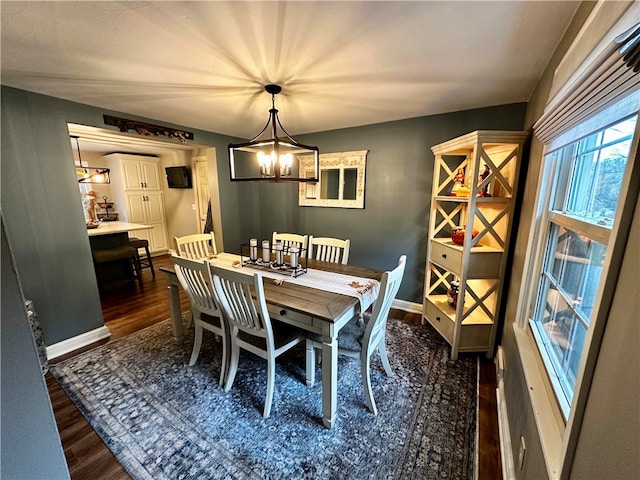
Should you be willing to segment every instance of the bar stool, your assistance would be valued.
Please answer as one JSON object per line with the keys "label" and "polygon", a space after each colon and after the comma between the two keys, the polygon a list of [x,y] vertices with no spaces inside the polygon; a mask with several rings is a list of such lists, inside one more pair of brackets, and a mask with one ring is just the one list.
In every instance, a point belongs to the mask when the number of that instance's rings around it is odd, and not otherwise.
{"label": "bar stool", "polygon": [[[152,276],[155,277],[155,272],[151,258],[149,250],[149,241],[145,239],[141,239],[136,237],[129,237],[129,244],[136,249],[136,256],[141,270],[144,268],[151,268]],[[145,256],[144,260],[140,257],[139,252],[140,248],[144,248],[145,252]]]}
{"label": "bar stool", "polygon": [[[98,278],[102,277],[101,273],[104,264],[118,261],[127,260],[129,270],[133,277],[137,279],[140,287],[143,287],[139,261],[137,257],[137,249],[129,245],[122,245],[104,249],[98,249],[92,250],[92,256]],[[99,282],[99,287],[102,287],[102,282]]]}

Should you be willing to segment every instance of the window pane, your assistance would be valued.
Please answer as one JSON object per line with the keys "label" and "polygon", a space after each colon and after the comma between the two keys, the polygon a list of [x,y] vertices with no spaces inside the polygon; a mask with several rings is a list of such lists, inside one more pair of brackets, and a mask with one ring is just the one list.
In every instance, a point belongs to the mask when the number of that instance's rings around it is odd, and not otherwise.
{"label": "window pane", "polygon": [[543,337],[543,346],[550,361],[548,366],[552,375],[556,380],[562,392],[555,392],[563,396],[567,405],[571,404],[576,379],[587,330],[587,326],[571,307],[559,290],[552,287],[552,283],[547,283],[547,287],[540,313],[534,325]]}
{"label": "window pane", "polygon": [[544,364],[563,415],[568,418],[579,369],[589,328],[597,314],[596,307],[600,302],[598,294],[607,252],[606,231],[613,226],[622,186],[635,131],[637,115],[589,135],[550,153],[544,162],[550,173],[550,181],[544,184],[548,189],[541,198],[548,198],[546,223],[540,231],[546,232],[540,246],[544,254],[533,315],[530,324]]}
{"label": "window pane", "polygon": [[552,236],[552,241],[556,246],[552,261],[549,266],[554,281],[571,301],[575,309],[579,311],[588,321],[594,305],[598,284],[600,280],[604,258],[605,246],[584,236],[554,224]]}
{"label": "window pane", "polygon": [[565,207],[562,211],[575,215],[593,223],[604,225],[612,224],[620,192],[621,185],[631,145],[631,140],[635,127],[636,117],[617,124],[583,139],[577,143],[577,156],[572,174],[568,199]]}

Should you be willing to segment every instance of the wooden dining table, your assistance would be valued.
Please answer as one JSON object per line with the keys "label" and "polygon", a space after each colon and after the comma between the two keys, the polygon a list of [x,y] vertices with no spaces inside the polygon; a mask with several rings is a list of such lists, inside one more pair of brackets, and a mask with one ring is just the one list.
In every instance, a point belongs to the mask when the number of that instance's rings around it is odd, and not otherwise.
{"label": "wooden dining table", "polygon": [[[371,304],[362,304],[357,297],[287,282],[278,284],[264,277],[264,291],[268,309],[272,318],[322,336],[322,420],[325,427],[332,428],[336,420],[338,369],[338,334],[341,328],[362,309],[366,310]],[[173,334],[175,342],[182,342],[184,335],[182,315],[179,294],[180,285],[176,274],[172,267],[161,267],[160,271],[165,275],[167,282]],[[308,268],[338,273],[351,276],[380,281],[383,271],[352,265],[346,265],[324,262],[308,259]],[[307,384],[310,376],[307,372]]]}

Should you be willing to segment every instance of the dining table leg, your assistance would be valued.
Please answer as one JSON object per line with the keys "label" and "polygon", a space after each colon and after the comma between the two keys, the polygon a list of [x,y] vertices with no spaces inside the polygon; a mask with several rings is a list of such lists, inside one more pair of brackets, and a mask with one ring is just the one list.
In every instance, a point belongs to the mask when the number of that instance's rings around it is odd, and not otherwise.
{"label": "dining table leg", "polygon": [[176,343],[182,343],[184,337],[184,333],[182,316],[179,292],[179,282],[175,273],[163,271],[167,282],[168,294],[173,336]]}
{"label": "dining table leg", "polygon": [[322,397],[323,423],[325,427],[332,428],[334,424],[337,407],[337,397],[338,349],[337,334],[333,336],[327,333],[323,334],[322,355]]}

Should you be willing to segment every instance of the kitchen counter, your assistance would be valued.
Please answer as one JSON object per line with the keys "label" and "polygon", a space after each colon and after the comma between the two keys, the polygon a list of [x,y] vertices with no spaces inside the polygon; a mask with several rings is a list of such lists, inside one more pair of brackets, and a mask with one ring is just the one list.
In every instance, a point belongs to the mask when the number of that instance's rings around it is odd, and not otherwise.
{"label": "kitchen counter", "polygon": [[89,237],[123,233],[139,230],[147,230],[153,228],[152,226],[143,224],[131,223],[119,221],[114,221],[110,222],[100,222],[97,228],[87,229],[87,233]]}

